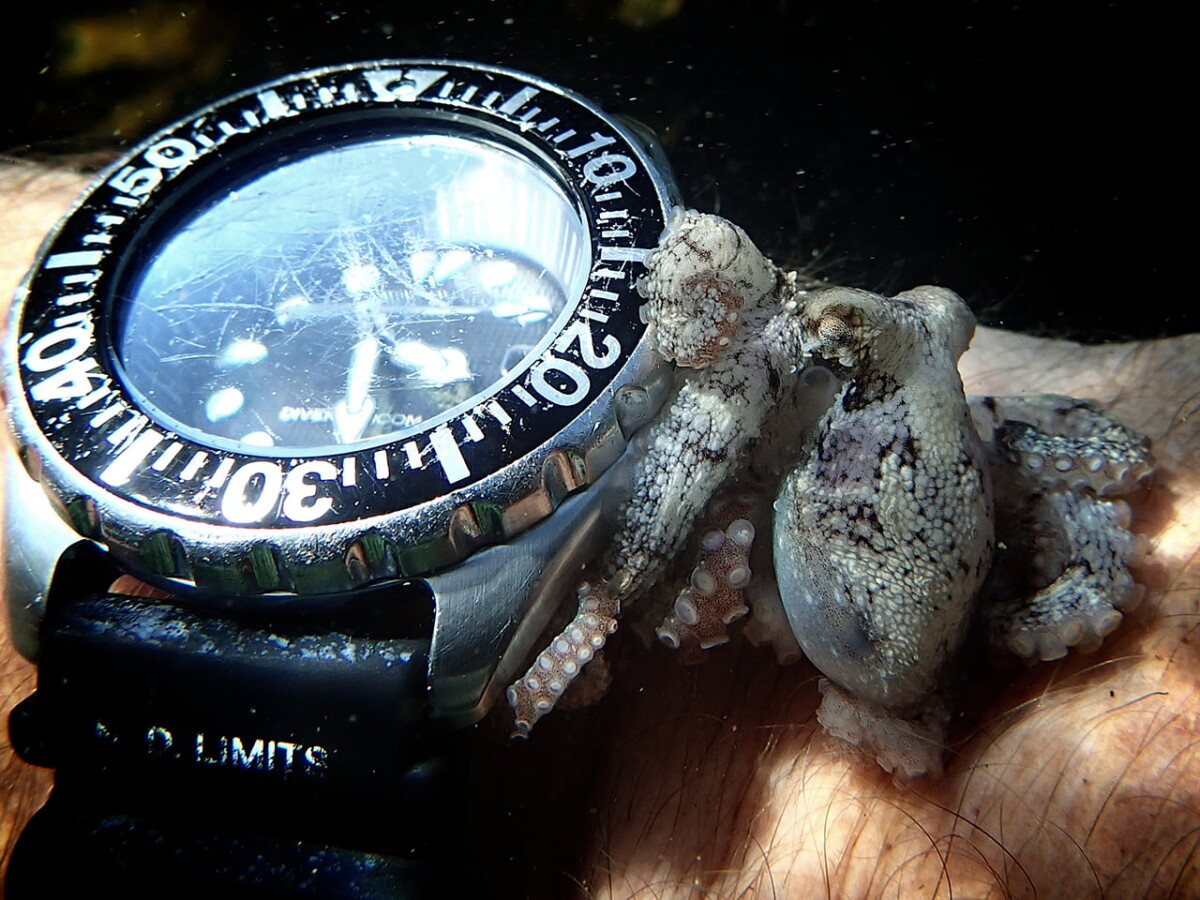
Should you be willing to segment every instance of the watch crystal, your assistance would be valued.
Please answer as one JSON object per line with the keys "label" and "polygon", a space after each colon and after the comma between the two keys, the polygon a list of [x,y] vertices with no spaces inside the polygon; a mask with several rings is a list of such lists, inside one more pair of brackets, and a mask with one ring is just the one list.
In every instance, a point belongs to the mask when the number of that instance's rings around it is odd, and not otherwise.
{"label": "watch crystal", "polygon": [[322,146],[223,188],[141,253],[142,262],[118,287],[115,349],[128,386],[170,428],[245,452],[317,452],[393,440],[467,406],[540,352],[585,286],[592,251],[587,225],[572,193],[533,160],[493,141],[424,132]]}

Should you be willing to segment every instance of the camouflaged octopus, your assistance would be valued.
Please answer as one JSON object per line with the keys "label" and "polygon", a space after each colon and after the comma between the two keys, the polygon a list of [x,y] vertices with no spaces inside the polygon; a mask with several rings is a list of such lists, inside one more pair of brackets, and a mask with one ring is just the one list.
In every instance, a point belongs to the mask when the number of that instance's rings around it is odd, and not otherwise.
{"label": "camouflaged octopus", "polygon": [[620,610],[661,580],[689,545],[696,563],[656,633],[669,648],[706,649],[728,641],[728,626],[750,613],[744,632],[754,643],[771,643],[781,663],[800,659],[801,650],[824,674],[819,719],[829,732],[874,753],[882,767],[905,777],[941,773],[944,680],[969,628],[981,620],[993,642],[1025,658],[1056,659],[1073,646],[1094,646],[1113,631],[1142,594],[1129,572],[1144,552],[1124,500],[1152,470],[1148,442],[1087,401],[1052,395],[966,399],[956,365],[974,333],[975,319],[960,297],[941,287],[920,287],[889,298],[844,287],[812,289],[762,256],[741,229],[716,216],[681,213],[647,263],[640,285],[651,341],[678,369],[677,391],[638,442],[632,488],[611,546],[578,588],[578,612],[507,693],[519,736],[548,712],[615,631]]}

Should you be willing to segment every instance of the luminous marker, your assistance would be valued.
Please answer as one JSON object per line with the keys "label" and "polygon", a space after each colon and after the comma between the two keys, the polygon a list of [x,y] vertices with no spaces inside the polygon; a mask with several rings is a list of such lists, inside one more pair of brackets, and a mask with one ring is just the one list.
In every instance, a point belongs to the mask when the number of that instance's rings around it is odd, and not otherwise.
{"label": "luminous marker", "polygon": [[196,477],[207,462],[208,458],[208,454],[204,451],[197,451],[189,461],[181,472],[179,476],[180,481],[189,481]]}
{"label": "luminous marker", "polygon": [[100,412],[90,420],[91,427],[97,428],[105,424],[115,417],[125,411],[126,407],[118,401]]}
{"label": "luminous marker", "polygon": [[343,95],[347,101],[354,102],[358,101],[361,98],[357,86],[352,82],[348,82],[343,87]]}
{"label": "luminous marker", "polygon": [[217,125],[225,137],[249,133],[252,129],[248,127],[241,128],[227,121],[220,121]]}
{"label": "luminous marker", "polygon": [[518,121],[527,123],[538,116],[542,111],[540,107],[534,106],[518,117]]}
{"label": "luminous marker", "polygon": [[214,489],[218,489],[223,486],[232,471],[236,461],[231,457],[226,457],[220,462],[217,468],[207,482],[208,486]]}
{"label": "luminous marker", "polygon": [[114,226],[122,224],[126,221],[126,217],[109,214],[99,214],[95,216],[95,220],[98,224],[106,226]]}
{"label": "luminous marker", "polygon": [[127,483],[135,471],[163,439],[163,435],[151,429],[142,433],[125,448],[98,476],[101,481],[111,486],[118,486]]}
{"label": "luminous marker", "polygon": [[642,262],[652,252],[653,248],[621,247],[599,247],[601,259],[612,261],[627,261]]}
{"label": "luminous marker", "polygon": [[103,257],[103,253],[99,251],[77,251],[50,255],[44,264],[42,269],[52,269],[72,267],[92,267],[98,265]]}
{"label": "luminous marker", "polygon": [[152,464],[151,468],[159,472],[165,471],[165,470],[179,453],[183,446],[182,442],[174,440]]}
{"label": "luminous marker", "polygon": [[253,128],[261,127],[261,122],[256,113],[246,109],[243,113],[243,120]]}
{"label": "luminous marker", "polygon": [[67,306],[85,302],[92,299],[93,295],[89,293],[78,293],[61,296],[55,300],[56,305],[61,306]]}
{"label": "luminous marker", "polygon": [[477,86],[471,84],[463,93],[460,99],[464,102],[470,102],[478,90]]}
{"label": "luminous marker", "polygon": [[373,458],[375,475],[377,479],[384,480],[390,478],[390,469],[388,453],[385,449],[376,450]]}
{"label": "luminous marker", "polygon": [[447,80],[437,94],[444,99],[449,96],[457,85],[457,83],[452,80]]}
{"label": "luminous marker", "polygon": [[523,386],[518,384],[513,386],[513,393],[526,405],[533,408],[538,402]]}
{"label": "luminous marker", "polygon": [[334,96],[330,88],[321,85],[317,92],[317,96],[318,102],[322,105],[327,105],[332,101]]}
{"label": "luminous marker", "polygon": [[341,484],[345,487],[355,486],[357,479],[357,472],[356,457],[352,456],[343,457],[342,463]]}
{"label": "luminous marker", "polygon": [[568,129],[562,132],[551,139],[551,142],[555,144],[559,144],[576,135],[577,132],[573,129]]}
{"label": "luminous marker", "polygon": [[[366,71],[363,78],[380,100],[390,100],[413,101],[431,89],[447,75],[447,71],[443,69],[427,68],[392,68]],[[356,99],[358,89],[356,85]]]}
{"label": "luminous marker", "polygon": [[[602,220],[612,219],[616,218],[627,219],[629,215],[627,208],[618,210],[607,211],[599,213],[598,218]],[[597,196],[595,199],[599,200],[619,196],[619,194]]]}
{"label": "luminous marker", "polygon": [[606,202],[612,200],[620,199],[623,196],[621,191],[615,191],[613,192],[606,192],[601,194],[597,194],[594,199],[599,202]]}
{"label": "luminous marker", "polygon": [[603,269],[597,269],[592,272],[591,278],[595,279],[599,278],[614,279],[626,279],[626,274],[623,270]]}
{"label": "luminous marker", "polygon": [[[78,325],[89,325],[88,317],[86,312],[75,312],[62,316],[58,316],[53,319],[53,326],[55,329]],[[92,360],[88,360],[87,365],[90,370],[98,365]]]}
{"label": "luminous marker", "polygon": [[420,469],[424,466],[419,449],[415,441],[408,441],[401,447],[406,455],[406,460],[410,468],[415,469]]}
{"label": "luminous marker", "polygon": [[118,194],[112,198],[112,202],[118,204],[131,207],[139,206],[141,202],[140,198],[131,197],[123,194]]}
{"label": "luminous marker", "polygon": [[459,447],[452,434],[447,426],[442,426],[433,430],[430,435],[431,444],[447,479],[451,485],[470,477],[470,471]]}
{"label": "luminous marker", "polygon": [[616,301],[620,299],[619,295],[610,291],[599,289],[591,289],[590,296],[597,299]]}
{"label": "luminous marker", "polygon": [[107,441],[114,446],[119,446],[132,438],[144,427],[148,420],[145,416],[135,413],[133,417],[107,437]]}
{"label": "luminous marker", "polygon": [[511,417],[503,407],[495,400],[491,400],[486,405],[487,410],[497,422],[505,426],[511,423]]}
{"label": "luminous marker", "polygon": [[537,126],[538,131],[544,132],[558,124],[560,120],[556,117],[555,117],[545,121]]}
{"label": "luminous marker", "polygon": [[496,91],[491,91],[482,102],[482,106],[489,109],[493,108],[502,95]]}
{"label": "luminous marker", "polygon": [[462,419],[463,426],[469,441],[476,442],[483,439],[484,435],[478,424],[469,414]]}
{"label": "luminous marker", "polygon": [[82,284],[90,284],[95,281],[97,277],[97,273],[93,272],[78,272],[74,273],[64,274],[61,279],[61,283],[65,285]]}
{"label": "luminous marker", "polygon": [[539,89],[527,85],[520,90],[507,101],[499,107],[499,112],[508,115],[512,115],[526,103],[539,93]]}
{"label": "luminous marker", "polygon": [[[578,309],[579,317],[600,323],[606,323],[610,319],[608,315],[585,307]],[[593,292],[592,294],[605,293],[609,292]]]}
{"label": "luminous marker", "polygon": [[607,230],[602,230],[600,234],[604,238],[618,238],[630,236],[630,231],[623,229],[611,229]]}
{"label": "luminous marker", "polygon": [[89,234],[84,236],[82,240],[83,244],[101,244],[106,245],[111,243],[112,235],[105,233],[101,233],[97,234]]}
{"label": "luminous marker", "polygon": [[257,96],[268,119],[275,119],[282,118],[289,114],[289,110],[286,104],[276,91],[272,90],[260,92]]}
{"label": "luminous marker", "polygon": [[291,99],[294,107],[298,110],[302,110],[307,108],[307,99],[302,92],[297,91],[292,95]]}
{"label": "luminous marker", "polygon": [[75,405],[77,409],[85,409],[93,405],[98,401],[112,392],[112,388],[107,385],[103,385],[82,397],[77,400]]}

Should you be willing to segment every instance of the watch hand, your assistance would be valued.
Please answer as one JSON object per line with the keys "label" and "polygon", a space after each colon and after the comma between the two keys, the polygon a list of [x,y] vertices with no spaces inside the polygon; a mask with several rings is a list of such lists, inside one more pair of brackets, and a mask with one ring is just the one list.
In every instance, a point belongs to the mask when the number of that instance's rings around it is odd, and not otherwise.
{"label": "watch hand", "polygon": [[380,349],[379,339],[374,336],[361,338],[354,346],[347,376],[346,396],[334,406],[335,435],[339,442],[353,442],[362,437],[375,411],[375,403],[369,393]]}

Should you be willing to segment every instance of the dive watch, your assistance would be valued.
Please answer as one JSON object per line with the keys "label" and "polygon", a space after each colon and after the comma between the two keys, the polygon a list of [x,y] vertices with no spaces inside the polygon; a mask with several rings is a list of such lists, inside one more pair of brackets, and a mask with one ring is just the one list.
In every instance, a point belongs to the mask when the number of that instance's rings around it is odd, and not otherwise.
{"label": "dive watch", "polygon": [[[652,137],[553,84],[502,68],[444,60],[386,60],[312,70],[222,100],[149,138],[109,168],[46,240],[13,305],[4,352],[4,387],[12,446],[6,451],[5,592],[14,644],[39,666],[38,689],[11,714],[12,743],[29,762],[58,768],[55,793],[88,798],[65,816],[78,839],[98,841],[109,855],[153,845],[184,855],[222,842],[220,827],[197,812],[184,827],[161,810],[164,793],[209,808],[267,795],[288,825],[276,869],[373,840],[328,825],[365,798],[420,796],[439,733],[478,721],[521,666],[603,531],[629,437],[655,413],[670,387],[670,373],[646,344],[635,284],[679,199]],[[236,834],[261,859],[278,828],[266,827],[258,845]],[[272,889],[301,893],[297,883],[262,876]],[[226,846],[231,872],[245,862]],[[333,870],[362,863],[351,852]]]}

